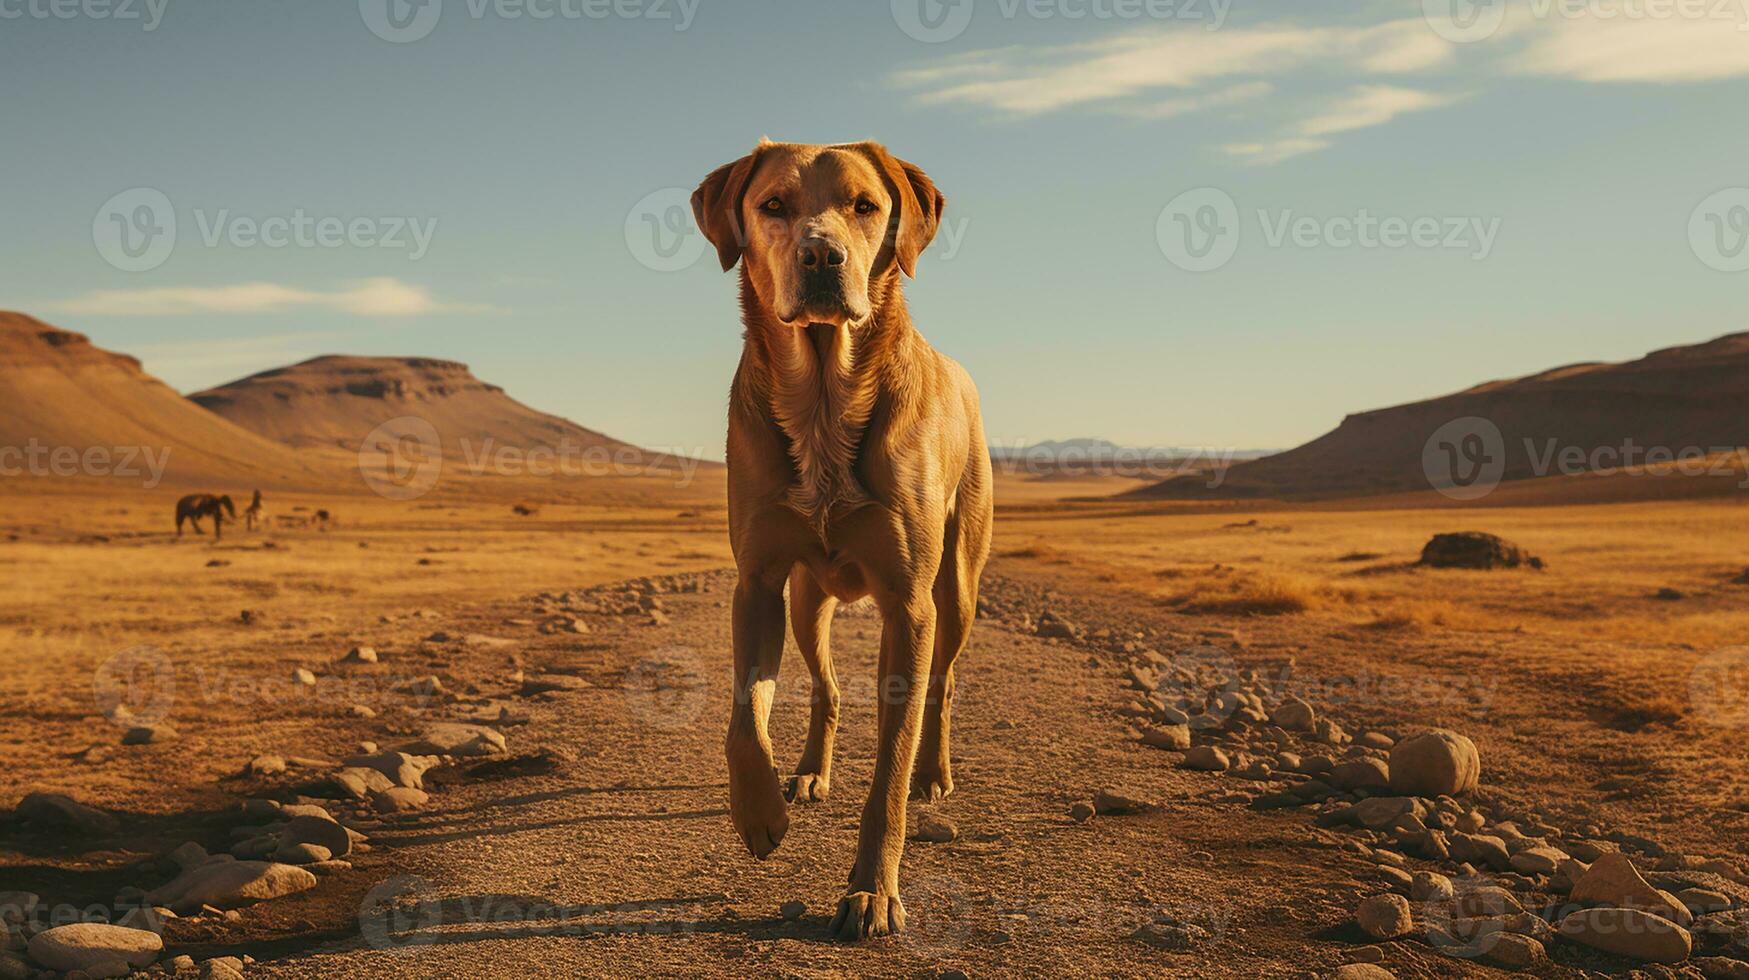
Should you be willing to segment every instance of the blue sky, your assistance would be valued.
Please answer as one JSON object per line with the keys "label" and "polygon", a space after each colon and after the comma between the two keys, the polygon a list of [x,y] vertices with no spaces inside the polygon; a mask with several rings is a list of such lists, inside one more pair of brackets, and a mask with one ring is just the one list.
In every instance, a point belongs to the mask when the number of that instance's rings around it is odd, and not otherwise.
{"label": "blue sky", "polygon": [[93,335],[186,392],[318,353],[413,354],[458,358],[528,403],[639,443],[720,453],[726,390],[740,346],[733,291],[676,205],[709,169],[745,153],[760,136],[820,143],[873,137],[927,170],[949,198],[945,231],[923,258],[910,302],[926,337],[968,366],[981,386],[991,439],[1006,444],[1091,434],[1135,445],[1291,446],[1330,429],[1346,414],[1577,360],[1617,359],[1744,329],[1749,260],[1749,34],[1743,0],[1449,0],[1325,4],[1192,0],[431,0],[388,22],[382,0],[315,4],[236,0],[0,0],[0,128],[6,135],[0,303]]}

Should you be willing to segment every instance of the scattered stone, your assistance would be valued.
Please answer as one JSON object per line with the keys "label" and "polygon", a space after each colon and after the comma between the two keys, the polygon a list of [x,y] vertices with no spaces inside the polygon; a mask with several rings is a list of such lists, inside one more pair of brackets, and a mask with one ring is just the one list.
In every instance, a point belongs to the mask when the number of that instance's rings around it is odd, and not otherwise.
{"label": "scattered stone", "polygon": [[333,858],[331,851],[327,848],[317,844],[307,843],[282,842],[272,855],[273,860],[294,865],[306,865],[327,862]]}
{"label": "scattered stone", "polygon": [[1355,744],[1364,748],[1383,750],[1389,750],[1395,745],[1395,740],[1382,732],[1368,731],[1355,739]]}
{"label": "scattered stone", "polygon": [[1547,954],[1543,943],[1534,938],[1509,932],[1500,932],[1490,936],[1486,946],[1486,957],[1490,962],[1508,969],[1519,970],[1527,969],[1546,960]]}
{"label": "scattered stone", "polygon": [[1042,638],[1053,638],[1073,641],[1079,639],[1081,632],[1080,628],[1067,619],[1047,609],[1040,616],[1034,634]]}
{"label": "scattered stone", "polygon": [[1346,789],[1381,789],[1390,787],[1390,775],[1387,763],[1369,756],[1345,760],[1334,765],[1326,780],[1336,786]]}
{"label": "scattered stone", "polygon": [[378,652],[372,647],[368,646],[355,646],[344,656],[343,661],[349,663],[375,664],[379,662]]}
{"label": "scattered stone", "polygon": [[959,838],[959,829],[950,819],[932,814],[921,814],[917,820],[910,835],[911,840],[932,843],[947,843]]}
{"label": "scattered stone", "polygon": [[376,717],[377,712],[368,706],[356,704],[349,707],[349,712],[354,718],[369,719]]}
{"label": "scattered stone", "polygon": [[1210,935],[1206,930],[1197,925],[1172,921],[1146,923],[1130,934],[1130,938],[1160,949],[1171,951],[1181,951],[1189,949]]}
{"label": "scattered stone", "polygon": [[1734,900],[1724,893],[1703,888],[1691,887],[1677,892],[1675,897],[1695,916],[1728,910],[1734,906]]}
{"label": "scattered stone", "polygon": [[1150,726],[1142,732],[1141,740],[1144,745],[1176,751],[1185,751],[1191,747],[1191,732],[1186,724]]}
{"label": "scattered stone", "polygon": [[408,682],[402,686],[401,691],[419,697],[434,697],[444,694],[446,690],[441,680],[434,675],[427,675]]}
{"label": "scattered stone", "polygon": [[35,935],[28,943],[28,951],[31,958],[44,966],[63,971],[85,971],[90,977],[92,969],[119,961],[130,968],[143,968],[155,961],[163,948],[162,938],[154,932],[102,923],[76,923],[48,929]]}
{"label": "scattered stone", "polygon": [[395,751],[414,755],[472,757],[507,754],[506,740],[502,734],[485,726],[459,723],[442,723],[429,727],[422,738],[396,747]]}
{"label": "scattered stone", "polygon": [[379,813],[394,813],[405,812],[422,808],[429,803],[429,795],[421,789],[410,787],[397,786],[371,793],[370,798],[374,809]]}
{"label": "scattered stone", "polygon": [[806,906],[804,902],[793,900],[782,903],[779,909],[780,915],[785,921],[797,921],[806,913]]}
{"label": "scattered stone", "polygon": [[317,681],[316,677],[313,672],[305,668],[299,668],[293,671],[294,682],[298,685],[312,687],[316,685]]}
{"label": "scattered stone", "polygon": [[1100,790],[1093,797],[1093,807],[1097,813],[1103,815],[1132,815],[1151,811],[1156,808],[1151,803],[1106,790]]}
{"label": "scattered stone", "polygon": [[1410,904],[1403,896],[1393,893],[1370,896],[1360,903],[1354,919],[1362,930],[1375,939],[1386,940],[1398,938],[1412,931],[1413,922]]}
{"label": "scattered stone", "polygon": [[1229,757],[1223,750],[1215,746],[1205,744],[1193,747],[1186,754],[1182,763],[1185,768],[1198,771],[1219,772],[1229,770],[1231,763]]}
{"label": "scattered stone", "polygon": [[1542,560],[1531,555],[1518,546],[1492,534],[1474,531],[1436,534],[1424,547],[1419,564],[1432,567],[1486,570],[1526,566],[1541,570],[1544,566]]}
{"label": "scattered stone", "polygon": [[399,750],[388,751],[350,757],[345,762],[346,766],[372,770],[386,777],[389,785],[370,785],[367,791],[374,792],[396,787],[423,789],[423,775],[438,764],[438,759],[431,755],[415,755]]}
{"label": "scattered stone", "polygon": [[526,698],[550,692],[571,692],[591,689],[594,685],[585,678],[568,674],[545,673],[528,676],[523,680],[519,693]]}
{"label": "scattered stone", "polygon": [[1669,920],[1637,909],[1600,907],[1572,912],[1561,921],[1558,932],[1567,939],[1615,954],[1649,962],[1670,964],[1681,963],[1692,953],[1692,936],[1685,928]]}
{"label": "scattered stone", "polygon": [[176,740],[180,735],[175,728],[167,723],[159,723],[135,726],[128,729],[123,735],[122,745],[139,745],[163,743]]}
{"label": "scattered stone", "polygon": [[1338,968],[1332,975],[1333,980],[1396,980],[1396,975],[1387,969],[1371,963],[1351,963]]}
{"label": "scattered stone", "polygon": [[1383,830],[1396,824],[1408,816],[1418,820],[1426,814],[1425,806],[1417,799],[1410,797],[1372,797],[1355,804],[1347,813],[1352,821],[1371,830]]}
{"label": "scattered stone", "polygon": [[119,827],[119,821],[111,814],[77,802],[64,794],[35,792],[26,796],[15,808],[14,815],[16,819],[45,827],[65,828],[92,835],[114,833]]}
{"label": "scattered stone", "polygon": [[1416,902],[1431,902],[1435,903],[1450,901],[1454,895],[1454,887],[1451,878],[1439,873],[1430,871],[1419,871],[1414,873],[1410,890],[1410,898]]}
{"label": "scattered stone", "polygon": [[23,891],[2,891],[0,895],[0,926],[20,924],[31,919],[40,903],[40,897],[35,893]]}
{"label": "scattered stone", "polygon": [[283,757],[272,755],[260,755],[251,760],[246,768],[247,774],[255,776],[268,776],[281,774],[287,771],[287,765]]}
{"label": "scattered stone", "polygon": [[1575,883],[1570,896],[1576,903],[1642,910],[1663,917],[1680,926],[1691,925],[1693,918],[1687,908],[1673,896],[1654,887],[1642,877],[1629,858],[1619,853],[1608,853],[1600,856],[1582,878]]}
{"label": "scattered stone", "polygon": [[1405,739],[1391,749],[1389,769],[1390,785],[1395,791],[1408,795],[1432,797],[1456,795],[1476,788],[1480,772],[1479,756],[1473,742],[1465,736],[1448,730],[1437,729]]}
{"label": "scattered stone", "polygon": [[1077,802],[1070,808],[1069,815],[1078,823],[1085,823],[1094,816],[1096,812],[1093,806],[1085,802]]}
{"label": "scattered stone", "polygon": [[1269,722],[1287,731],[1298,732],[1308,732],[1314,729],[1317,718],[1316,713],[1312,706],[1300,698],[1291,697],[1270,714]]}
{"label": "scattered stone", "polygon": [[1749,962],[1720,956],[1710,956],[1691,959],[1691,965],[1700,971],[1707,980],[1749,980]]}
{"label": "scattered stone", "polygon": [[1542,875],[1553,874],[1569,856],[1558,849],[1547,846],[1532,846],[1518,851],[1511,856],[1511,865],[1513,869],[1528,875]]}
{"label": "scattered stone", "polygon": [[221,909],[232,908],[299,892],[315,886],[316,877],[305,869],[279,863],[239,860],[210,862],[184,871],[170,882],[148,893],[147,899],[151,904],[167,906],[179,914],[196,912],[208,905]]}

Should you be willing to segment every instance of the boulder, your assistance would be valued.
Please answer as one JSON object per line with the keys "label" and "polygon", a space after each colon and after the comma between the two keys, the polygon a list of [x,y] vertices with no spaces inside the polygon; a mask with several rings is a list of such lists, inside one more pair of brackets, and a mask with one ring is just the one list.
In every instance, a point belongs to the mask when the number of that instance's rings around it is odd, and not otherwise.
{"label": "boulder", "polygon": [[27,795],[17,806],[14,813],[16,819],[41,826],[69,829],[90,835],[113,833],[119,828],[119,821],[111,814],[80,803],[63,794],[37,792]]}
{"label": "boulder", "polygon": [[1390,751],[1389,782],[1392,789],[1400,794],[1429,797],[1450,796],[1476,789],[1480,773],[1479,755],[1473,742],[1465,736],[1445,729],[1436,729],[1399,741]]}
{"label": "boulder", "polygon": [[1398,938],[1412,932],[1413,920],[1409,902],[1403,896],[1392,893],[1370,896],[1359,904],[1355,917],[1356,922],[1366,934],[1376,939],[1386,940]]}
{"label": "boulder", "polygon": [[1692,936],[1686,929],[1667,919],[1636,909],[1600,907],[1572,912],[1561,921],[1558,931],[1564,938],[1618,955],[1653,963],[1673,964],[1684,962],[1692,952]]}
{"label": "boulder", "polygon": [[430,727],[420,739],[394,747],[394,751],[411,755],[473,757],[505,754],[507,750],[505,738],[502,734],[485,726],[457,723],[440,723]]}
{"label": "boulder", "polygon": [[170,882],[147,894],[149,904],[167,906],[181,915],[197,911],[205,904],[222,909],[235,908],[303,891],[316,885],[316,877],[305,869],[285,864],[262,861],[221,861],[201,865],[186,870]]}
{"label": "boulder", "polygon": [[31,958],[43,966],[62,971],[86,971],[118,961],[132,968],[143,968],[154,962],[163,949],[162,938],[154,932],[101,923],[76,923],[48,929],[35,935],[28,943],[28,952]]}
{"label": "boulder", "polygon": [[1570,897],[1575,903],[1644,910],[1682,926],[1690,925],[1694,919],[1687,908],[1673,896],[1654,887],[1642,877],[1629,858],[1621,853],[1607,853],[1600,856],[1574,885]]}
{"label": "boulder", "polygon": [[1437,534],[1424,547],[1419,564],[1431,567],[1489,570],[1501,568],[1517,568],[1523,566],[1538,569],[1544,568],[1543,560],[1532,556],[1517,545],[1489,533],[1471,531]]}

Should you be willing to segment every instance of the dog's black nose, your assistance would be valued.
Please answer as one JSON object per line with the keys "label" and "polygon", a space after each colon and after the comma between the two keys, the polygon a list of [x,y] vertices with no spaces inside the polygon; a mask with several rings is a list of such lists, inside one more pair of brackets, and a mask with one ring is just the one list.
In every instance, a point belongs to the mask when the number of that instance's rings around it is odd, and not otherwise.
{"label": "dog's black nose", "polygon": [[808,237],[801,242],[799,248],[799,260],[803,268],[812,269],[841,266],[847,261],[847,253],[843,246],[824,238],[816,237]]}

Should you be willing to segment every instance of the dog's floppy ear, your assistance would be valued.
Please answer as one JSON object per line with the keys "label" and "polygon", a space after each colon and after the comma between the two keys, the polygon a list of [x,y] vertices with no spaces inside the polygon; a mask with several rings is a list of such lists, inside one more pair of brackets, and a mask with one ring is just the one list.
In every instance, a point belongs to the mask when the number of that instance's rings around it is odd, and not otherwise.
{"label": "dog's floppy ear", "polygon": [[741,218],[741,205],[762,147],[742,158],[717,168],[709,174],[691,196],[691,205],[698,227],[717,250],[723,271],[732,269],[741,256],[747,240]]}
{"label": "dog's floppy ear", "polygon": [[894,210],[888,233],[894,257],[905,275],[914,278],[917,260],[936,234],[945,205],[945,197],[919,167],[895,157],[879,143],[863,143],[863,148],[894,189]]}

